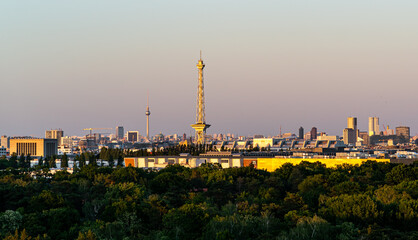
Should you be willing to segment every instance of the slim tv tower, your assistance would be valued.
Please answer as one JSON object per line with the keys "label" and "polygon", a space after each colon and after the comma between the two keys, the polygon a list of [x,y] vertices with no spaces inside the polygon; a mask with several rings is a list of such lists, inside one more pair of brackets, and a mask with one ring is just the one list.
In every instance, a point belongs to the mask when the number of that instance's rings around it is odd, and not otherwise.
{"label": "slim tv tower", "polygon": [[198,87],[197,102],[196,119],[196,123],[191,125],[195,130],[195,143],[198,144],[205,144],[205,137],[206,129],[210,127],[210,125],[205,123],[205,108],[204,93],[203,74],[203,70],[205,66],[202,59],[201,55],[201,51],[200,54],[200,58],[197,65],[196,65],[198,69]]}
{"label": "slim tv tower", "polygon": [[149,105],[149,93],[147,93],[147,104],[146,113],[145,113],[147,117],[147,128],[146,130],[147,138],[149,141],[149,117],[151,113],[150,114]]}

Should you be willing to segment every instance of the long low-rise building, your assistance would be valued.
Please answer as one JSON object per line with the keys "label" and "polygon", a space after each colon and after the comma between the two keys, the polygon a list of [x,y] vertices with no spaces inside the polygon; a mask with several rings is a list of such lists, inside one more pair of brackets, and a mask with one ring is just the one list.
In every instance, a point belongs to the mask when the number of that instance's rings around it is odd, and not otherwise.
{"label": "long low-rise building", "polygon": [[258,169],[263,169],[272,172],[286,163],[299,164],[303,161],[312,162],[319,162],[331,168],[344,164],[355,165],[360,165],[369,160],[380,162],[390,162],[390,159],[365,158],[361,159],[357,158],[298,158],[275,156],[277,157],[261,156],[245,156],[238,154],[230,154],[208,155],[192,156],[188,154],[182,154],[179,156],[159,156],[137,157],[128,157],[124,158],[125,166],[128,166],[151,169],[160,169],[164,168],[168,165],[179,164],[183,166],[193,168],[198,167],[202,164],[207,163],[215,163],[220,165],[224,168],[243,167],[252,165]]}
{"label": "long low-rise building", "polygon": [[323,148],[337,149],[346,147],[343,141],[338,140],[336,136],[323,136],[322,139],[314,140],[287,139],[271,138],[255,138],[251,140],[245,141],[213,141],[209,142],[214,148],[219,150],[223,148],[223,149],[234,150],[232,149],[244,150],[257,147],[261,149],[262,148],[270,149],[272,151],[276,151],[294,149],[300,149]]}

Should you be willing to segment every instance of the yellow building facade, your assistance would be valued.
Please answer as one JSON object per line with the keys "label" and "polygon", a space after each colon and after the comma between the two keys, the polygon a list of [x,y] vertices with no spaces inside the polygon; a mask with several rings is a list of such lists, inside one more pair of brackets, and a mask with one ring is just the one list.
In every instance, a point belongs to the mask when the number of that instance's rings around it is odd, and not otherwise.
{"label": "yellow building facade", "polygon": [[384,159],[370,158],[366,159],[348,158],[282,158],[262,157],[224,156],[149,156],[145,157],[129,157],[125,158],[125,166],[129,166],[143,168],[153,168],[160,169],[164,168],[168,165],[179,164],[183,166],[192,168],[199,167],[201,164],[206,163],[218,164],[224,168],[244,167],[252,165],[256,168],[272,172],[281,167],[286,163],[290,163],[294,165],[300,164],[302,161],[314,163],[319,162],[326,165],[329,168],[334,168],[340,165],[346,164],[353,165],[360,165],[367,161],[385,162],[389,163],[391,159]]}
{"label": "yellow building facade", "polygon": [[389,163],[391,159],[378,159],[374,158],[366,159],[358,159],[336,158],[331,158],[327,159],[321,158],[257,158],[257,168],[266,170],[272,172],[279,168],[286,163],[290,163],[294,165],[300,164],[303,161],[314,163],[319,162],[326,165],[326,167],[330,168],[334,168],[338,166],[343,164],[356,165],[360,165],[365,162],[368,161],[385,162]]}
{"label": "yellow building facade", "polygon": [[46,156],[57,155],[58,144],[58,140],[56,139],[29,138],[10,138],[10,154],[16,153],[18,155],[26,155],[30,154],[32,156],[40,156],[44,157]]}

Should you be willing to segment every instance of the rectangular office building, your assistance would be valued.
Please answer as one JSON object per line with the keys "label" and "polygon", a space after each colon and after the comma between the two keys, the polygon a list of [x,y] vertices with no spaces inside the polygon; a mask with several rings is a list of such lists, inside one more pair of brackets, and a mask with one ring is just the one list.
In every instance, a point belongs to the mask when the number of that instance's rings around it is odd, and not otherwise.
{"label": "rectangular office building", "polygon": [[32,156],[41,157],[45,157],[58,154],[57,150],[58,148],[58,139],[30,138],[10,138],[10,154],[15,153],[19,156],[20,155],[26,155],[30,154]]}

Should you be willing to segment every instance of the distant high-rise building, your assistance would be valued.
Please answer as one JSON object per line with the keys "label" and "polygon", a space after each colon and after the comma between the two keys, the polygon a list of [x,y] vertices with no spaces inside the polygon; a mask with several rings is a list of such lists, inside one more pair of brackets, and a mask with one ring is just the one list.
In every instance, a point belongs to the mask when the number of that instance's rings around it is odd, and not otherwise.
{"label": "distant high-rise building", "polygon": [[132,142],[138,142],[139,140],[139,132],[137,131],[128,131],[127,134],[127,141]]}
{"label": "distant high-rise building", "polygon": [[356,131],[352,128],[345,128],[343,132],[343,140],[345,144],[355,144],[357,139],[356,138]]}
{"label": "distant high-rise building", "polygon": [[313,140],[317,139],[317,129],[318,128],[314,127],[312,128],[310,134],[311,132],[310,136],[311,140]]}
{"label": "distant high-rise building", "polygon": [[95,144],[99,144],[101,142],[102,136],[100,133],[92,133],[94,134],[90,135],[91,139],[93,139],[95,143]]}
{"label": "distant high-rise building", "polygon": [[398,126],[400,127],[396,127],[396,135],[398,136],[402,136],[409,140],[410,138],[410,128],[406,126]]}
{"label": "distant high-rise building", "polygon": [[380,134],[379,125],[379,118],[377,117],[369,117],[369,136],[378,135]]}
{"label": "distant high-rise building", "polygon": [[347,128],[353,129],[355,133],[355,138],[356,140],[354,141],[357,141],[358,136],[357,119],[356,117],[348,117],[347,120]]}
{"label": "distant high-rise building", "polygon": [[56,130],[49,130],[45,131],[45,138],[48,139],[57,139],[59,145],[60,143],[61,145],[61,139],[64,135],[63,130],[59,129],[54,129]]}
{"label": "distant high-rise building", "polygon": [[122,140],[124,136],[124,127],[122,126],[117,126],[116,129],[116,137],[118,140]]}
{"label": "distant high-rise building", "polygon": [[348,117],[347,120],[347,128],[356,129],[357,129],[357,118],[355,117]]}
{"label": "distant high-rise building", "polygon": [[378,117],[374,117],[374,128],[375,134],[380,134],[379,119]]}
{"label": "distant high-rise building", "polygon": [[304,137],[304,128],[301,126],[299,129],[299,139],[303,139]]}
{"label": "distant high-rise building", "polygon": [[10,145],[10,137],[8,137],[4,135],[5,136],[1,136],[1,147],[3,147],[7,149],[9,149]]}
{"label": "distant high-rise building", "polygon": [[368,126],[369,132],[369,136],[371,136],[375,135],[374,128],[374,117],[369,117],[369,128]]}

